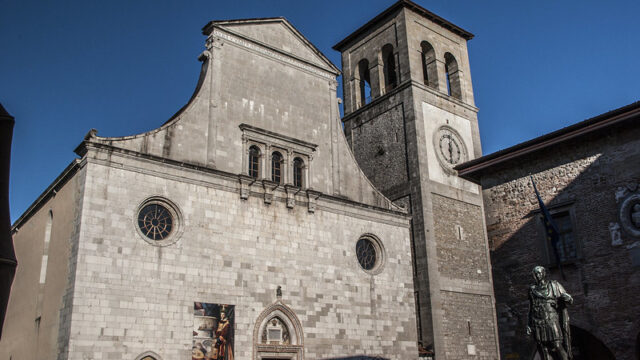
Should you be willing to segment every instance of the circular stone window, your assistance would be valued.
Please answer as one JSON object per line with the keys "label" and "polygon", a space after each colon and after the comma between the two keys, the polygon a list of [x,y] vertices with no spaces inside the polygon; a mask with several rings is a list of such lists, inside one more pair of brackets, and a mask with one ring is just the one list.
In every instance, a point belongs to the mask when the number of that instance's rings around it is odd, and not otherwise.
{"label": "circular stone window", "polygon": [[356,257],[362,269],[371,274],[377,274],[382,270],[384,263],[384,250],[378,238],[372,235],[362,235],[356,243]]}
{"label": "circular stone window", "polygon": [[620,205],[619,214],[621,224],[628,234],[634,237],[640,237],[640,194],[635,193],[626,197]]}
{"label": "circular stone window", "polygon": [[142,236],[144,240],[153,245],[160,246],[165,246],[175,243],[178,239],[180,234],[182,221],[179,210],[174,204],[163,198],[155,197],[146,200],[139,206],[135,222],[138,233]]}

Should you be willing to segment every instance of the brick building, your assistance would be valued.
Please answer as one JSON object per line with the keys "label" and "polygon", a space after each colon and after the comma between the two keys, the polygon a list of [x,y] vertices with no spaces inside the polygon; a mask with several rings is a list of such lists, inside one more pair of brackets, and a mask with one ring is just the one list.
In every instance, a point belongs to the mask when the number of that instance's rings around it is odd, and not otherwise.
{"label": "brick building", "polygon": [[439,359],[498,359],[498,349],[493,290],[480,187],[456,176],[453,166],[481,155],[466,43],[473,35],[410,1],[400,0],[334,47],[342,52],[345,116],[341,123],[336,93],[339,70],[284,18],[212,21],[203,28],[206,43],[198,85],[190,101],[159,128],[133,136],[101,137],[92,129],[76,149],[77,157],[12,226],[19,265],[0,345],[0,359],[65,359],[131,359],[142,360],[207,359],[323,359],[364,355],[403,360],[419,357],[418,342]]}
{"label": "brick building", "polygon": [[[560,281],[575,299],[570,309],[575,359],[608,359],[631,360],[640,358],[640,307],[637,303],[640,289],[640,103],[634,103],[498,152],[468,162],[457,168],[461,176],[482,185],[496,296],[501,353],[503,359],[532,359],[535,351],[533,341],[528,341],[525,332],[528,311],[527,288],[533,281],[530,270],[539,263],[548,267],[552,278]],[[561,233],[559,252],[565,280],[556,266],[550,243],[545,238],[538,205],[529,176],[533,178]]]}

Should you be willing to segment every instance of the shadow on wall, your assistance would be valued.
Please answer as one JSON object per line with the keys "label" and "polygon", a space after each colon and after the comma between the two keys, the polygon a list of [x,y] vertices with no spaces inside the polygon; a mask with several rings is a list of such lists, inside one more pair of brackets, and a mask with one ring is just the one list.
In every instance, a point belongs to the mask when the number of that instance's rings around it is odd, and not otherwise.
{"label": "shadow on wall", "polygon": [[[528,313],[527,288],[533,281],[531,271],[535,265],[545,265],[549,270],[550,278],[560,281],[574,298],[574,303],[569,309],[574,333],[572,340],[576,359],[614,359],[613,354],[620,358],[631,359],[634,355],[633,344],[640,325],[628,320],[640,318],[640,308],[632,301],[640,292],[640,277],[630,254],[640,243],[620,228],[619,210],[625,198],[635,193],[640,194],[640,168],[629,164],[637,164],[640,153],[636,150],[638,131],[584,140],[579,144],[571,144],[519,160],[519,165],[499,169],[483,181],[485,207],[487,212],[487,228],[491,254],[502,357],[508,359],[532,359],[535,354],[535,345],[525,332]],[[530,172],[561,233],[564,246],[559,249],[563,262],[564,280],[555,262],[551,246],[546,240],[537,201],[529,177]],[[619,144],[633,145],[626,148]]]}
{"label": "shadow on wall", "polygon": [[637,359],[640,359],[640,333],[639,331],[636,341],[636,355]]}
{"label": "shadow on wall", "polygon": [[[588,332],[575,326],[571,326],[573,356],[573,360],[615,360],[615,358],[611,352],[603,343]],[[544,360],[537,350],[532,360]]]}

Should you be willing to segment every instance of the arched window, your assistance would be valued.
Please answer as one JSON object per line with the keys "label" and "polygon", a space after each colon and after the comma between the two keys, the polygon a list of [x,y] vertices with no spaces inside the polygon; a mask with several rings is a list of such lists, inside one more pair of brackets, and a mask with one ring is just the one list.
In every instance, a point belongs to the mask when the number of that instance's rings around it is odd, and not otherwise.
{"label": "arched window", "polygon": [[278,345],[290,345],[291,341],[291,337],[288,328],[286,324],[282,319],[277,316],[273,316],[270,320],[267,321],[266,325],[263,330],[261,336],[261,343],[265,344]]}
{"label": "arched window", "polygon": [[388,91],[396,87],[397,83],[397,77],[395,56],[392,44],[387,44],[383,46],[382,51],[383,68],[385,84],[385,91]]}
{"label": "arched window", "polygon": [[48,258],[49,247],[50,243],[52,230],[53,214],[52,210],[49,210],[45,231],[44,240],[44,249],[41,264],[40,280],[40,284],[44,284],[46,281],[47,270]]}
{"label": "arched window", "polygon": [[460,76],[457,61],[451,53],[445,53],[445,73],[447,84],[447,93],[448,95],[461,100],[462,98],[462,94],[460,80]]}
{"label": "arched window", "polygon": [[297,187],[302,187],[303,185],[303,178],[304,162],[301,158],[297,157],[294,159],[293,166],[293,185]]}
{"label": "arched window", "polygon": [[249,151],[248,174],[250,176],[254,178],[258,178],[259,176],[260,151],[258,147],[254,145],[250,147]]}
{"label": "arched window", "polygon": [[423,73],[424,83],[426,85],[437,89],[437,67],[436,62],[435,51],[431,44],[426,41],[422,41],[421,46],[421,53]]}
{"label": "arched window", "polygon": [[148,351],[146,352],[141,354],[136,357],[135,360],[161,360],[161,358],[159,355],[152,351]]}
{"label": "arched window", "polygon": [[369,66],[368,60],[364,59],[358,63],[359,87],[359,106],[362,106],[371,102],[371,84]]}
{"label": "arched window", "polygon": [[272,172],[271,176],[273,181],[279,184],[282,182],[282,169],[283,157],[278,151],[272,153]]}

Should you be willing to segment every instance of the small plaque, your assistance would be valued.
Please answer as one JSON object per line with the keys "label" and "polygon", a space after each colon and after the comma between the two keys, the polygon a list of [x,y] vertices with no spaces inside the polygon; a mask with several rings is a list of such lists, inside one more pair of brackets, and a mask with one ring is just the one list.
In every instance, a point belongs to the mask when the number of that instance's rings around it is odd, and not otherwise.
{"label": "small plaque", "polygon": [[469,344],[467,345],[468,355],[476,355],[476,349],[475,345],[471,344]]}

